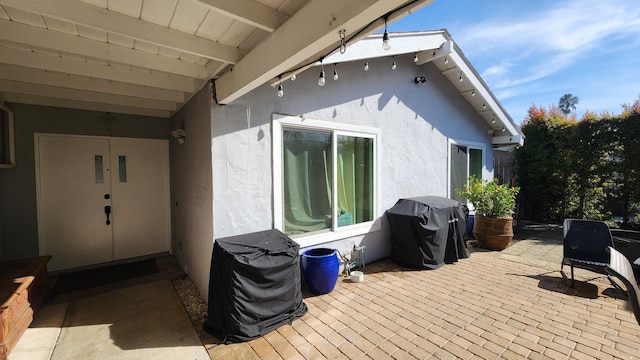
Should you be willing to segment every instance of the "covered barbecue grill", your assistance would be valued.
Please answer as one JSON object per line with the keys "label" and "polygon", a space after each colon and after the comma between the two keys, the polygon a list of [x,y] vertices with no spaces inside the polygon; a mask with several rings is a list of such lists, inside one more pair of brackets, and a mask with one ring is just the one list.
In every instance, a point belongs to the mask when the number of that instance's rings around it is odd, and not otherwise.
{"label": "covered barbecue grill", "polygon": [[399,199],[396,204],[385,213],[390,224],[392,250],[391,259],[396,264],[415,269],[436,269],[447,263],[453,263],[462,258],[468,258],[470,254],[465,243],[466,226],[468,211],[467,206],[456,201],[445,198],[432,196]]}

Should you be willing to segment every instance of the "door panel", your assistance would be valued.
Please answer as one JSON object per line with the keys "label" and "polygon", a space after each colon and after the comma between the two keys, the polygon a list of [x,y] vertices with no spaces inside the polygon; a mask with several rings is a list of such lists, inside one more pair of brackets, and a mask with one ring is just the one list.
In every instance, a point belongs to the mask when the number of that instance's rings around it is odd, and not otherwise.
{"label": "door panel", "polygon": [[[49,267],[53,271],[169,251],[170,247],[170,216],[168,142],[164,140],[133,139],[37,134],[36,139],[38,157],[36,166],[37,176],[38,216],[41,255],[53,255]],[[106,222],[105,206],[110,206],[110,224]]]}
{"label": "door panel", "polygon": [[[112,237],[111,227],[106,224],[105,206],[111,204],[103,198],[105,193],[109,193],[110,179],[108,172],[109,146],[108,141],[85,138],[74,138],[51,135],[40,135],[38,143],[38,168],[39,229],[40,237],[47,240],[41,242],[41,253],[53,256],[48,266],[51,271],[109,261],[113,260]],[[102,182],[96,182],[96,156],[102,156],[104,176]]]}
{"label": "door panel", "polygon": [[168,165],[168,144],[165,140],[111,139],[111,162],[113,170],[111,174],[111,181],[113,196],[113,224],[115,260],[168,251],[170,247],[169,170]]}

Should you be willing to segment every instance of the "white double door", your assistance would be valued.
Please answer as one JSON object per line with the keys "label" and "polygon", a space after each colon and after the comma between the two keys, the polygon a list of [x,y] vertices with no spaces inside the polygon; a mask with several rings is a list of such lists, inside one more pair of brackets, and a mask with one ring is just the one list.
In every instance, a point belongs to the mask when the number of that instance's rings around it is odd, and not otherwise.
{"label": "white double door", "polygon": [[60,135],[52,134],[36,134],[36,175],[40,255],[53,255],[48,267],[51,271],[73,268],[169,251],[170,247],[170,204],[168,152],[168,140],[158,140]]}

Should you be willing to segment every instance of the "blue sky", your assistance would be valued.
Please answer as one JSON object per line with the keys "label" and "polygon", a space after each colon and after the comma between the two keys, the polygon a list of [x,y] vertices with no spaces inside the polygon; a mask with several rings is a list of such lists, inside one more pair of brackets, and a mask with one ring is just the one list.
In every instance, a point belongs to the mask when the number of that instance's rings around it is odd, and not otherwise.
{"label": "blue sky", "polygon": [[516,122],[521,123],[532,104],[546,106],[557,104],[562,95],[570,93],[580,98],[576,112],[579,120],[586,110],[601,114],[604,110],[616,115],[622,112],[621,103],[632,103],[640,94],[640,0],[437,0],[420,10],[389,25],[389,32],[417,31],[447,29],[465,54]]}

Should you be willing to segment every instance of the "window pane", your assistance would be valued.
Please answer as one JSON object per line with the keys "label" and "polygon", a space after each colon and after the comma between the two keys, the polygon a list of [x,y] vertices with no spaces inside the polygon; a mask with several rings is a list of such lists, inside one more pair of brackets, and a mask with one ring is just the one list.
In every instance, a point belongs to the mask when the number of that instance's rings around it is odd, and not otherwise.
{"label": "window pane", "polygon": [[338,168],[337,172],[338,180],[338,226],[345,226],[374,220],[373,218],[373,139],[344,136],[338,136]]}
{"label": "window pane", "polygon": [[289,235],[303,233],[325,229],[331,227],[331,200],[332,196],[331,189],[331,134],[307,131],[293,130],[284,130],[283,135],[283,180],[285,233]]}
{"label": "window pane", "polygon": [[103,159],[102,155],[95,155],[94,159],[95,175],[95,182],[98,183],[104,183],[103,161]]}
{"label": "window pane", "polygon": [[469,176],[476,175],[477,179],[482,179],[482,150],[478,149],[469,149]]}
{"label": "window pane", "polygon": [[126,156],[118,156],[119,178],[119,182],[122,183],[126,183],[127,181],[127,171],[126,160]]}
{"label": "window pane", "polygon": [[457,195],[454,189],[461,188],[467,184],[468,173],[467,170],[467,147],[456,145],[451,145],[451,158],[450,165],[451,163],[450,186],[450,198],[462,203],[466,203],[466,199]]}

